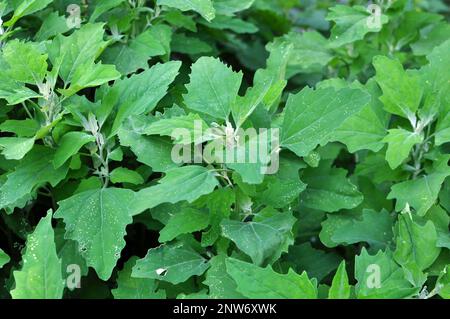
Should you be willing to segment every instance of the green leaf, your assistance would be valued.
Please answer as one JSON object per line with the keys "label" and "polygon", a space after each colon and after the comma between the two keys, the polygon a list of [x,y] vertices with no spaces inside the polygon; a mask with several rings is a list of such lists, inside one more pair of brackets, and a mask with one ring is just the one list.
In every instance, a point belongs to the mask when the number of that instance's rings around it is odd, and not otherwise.
{"label": "green leaf", "polygon": [[446,143],[450,142],[450,107],[448,103],[447,105],[447,109],[444,109],[442,113],[446,115],[441,115],[436,126],[435,133],[435,142],[438,146],[443,144]]}
{"label": "green leaf", "polygon": [[209,268],[209,262],[191,248],[181,243],[176,243],[178,244],[162,245],[157,248],[150,249],[147,254],[143,259],[138,260],[133,268],[132,277],[139,278],[145,278],[162,280],[174,284],[178,284],[184,282],[192,276],[200,276]]}
{"label": "green leaf", "polygon": [[291,179],[286,179],[280,178],[276,176],[267,176],[266,179],[267,184],[267,188],[262,192],[257,194],[257,198],[260,202],[272,207],[277,208],[282,208],[288,205],[295,200],[298,199],[299,194],[305,190],[307,186],[299,178]]}
{"label": "green leaf", "polygon": [[[179,212],[183,209],[188,207],[188,205],[184,202],[179,202],[181,203],[172,204],[166,203],[159,205],[154,208],[150,210],[150,215],[148,214],[142,214],[137,218],[141,217],[150,216],[154,219],[158,221],[162,224],[165,225],[169,222],[170,218]],[[159,230],[162,226],[158,224],[158,228]]]}
{"label": "green leaf", "polygon": [[362,108],[360,112],[348,118],[332,135],[332,141],[338,141],[344,143],[348,148],[349,152],[354,153],[360,150],[366,149],[377,152],[384,146],[383,139],[385,137],[390,118],[390,114],[384,111],[381,102],[378,100],[381,93],[374,80],[369,80],[366,86],[367,91],[370,93],[372,98],[370,103]]}
{"label": "green leaf", "polygon": [[295,245],[290,247],[286,258],[290,265],[294,266],[294,270],[298,273],[305,271],[310,278],[315,278],[319,282],[321,281],[337,268],[341,259],[335,252],[325,252],[325,251],[313,248],[309,242],[298,245]]}
{"label": "green leaf", "polygon": [[322,224],[322,229],[320,233],[320,239],[324,245],[331,248],[340,245],[349,245],[361,242],[367,242],[373,250],[389,247],[392,241],[393,234],[392,230],[393,224],[393,219],[387,211],[376,212],[376,211],[365,209],[359,214],[353,214],[345,213],[328,215],[326,220]]}
{"label": "green leaf", "polygon": [[307,184],[306,190],[301,193],[300,198],[301,204],[310,208],[322,210],[328,212],[334,212],[343,209],[349,209],[357,207],[363,201],[363,195],[358,191],[357,187],[346,178],[347,172],[345,169],[331,167],[330,161],[322,162],[318,168],[306,169],[303,174],[302,177],[303,182]]}
{"label": "green leaf", "polygon": [[54,167],[57,168],[61,167],[68,159],[74,155],[86,144],[90,142],[95,142],[95,137],[87,133],[75,131],[69,132],[64,135],[59,142],[59,146],[56,151],[54,156],[53,163]]}
{"label": "green leaf", "polygon": [[254,184],[258,184],[262,183],[266,174],[268,174],[276,172],[278,163],[277,153],[279,133],[275,129],[271,129],[259,134],[255,131],[247,137],[243,134],[239,136],[239,143],[233,143],[232,148],[227,145],[226,141],[221,145],[223,149],[219,162],[225,162],[226,166],[239,173],[245,183]]}
{"label": "green leaf", "polygon": [[165,15],[165,20],[171,24],[171,25],[188,30],[193,32],[197,32],[196,22],[194,21],[195,17],[190,15],[185,14],[178,10],[172,10],[174,9],[170,10],[167,10],[167,12]]}
{"label": "green leaf", "polygon": [[289,156],[281,154],[279,160],[279,165],[277,173],[273,175],[266,176],[263,184],[257,187],[256,198],[259,202],[274,208],[282,208],[287,206],[298,199],[299,194],[306,189],[306,185],[299,179],[299,169],[306,166],[302,161],[293,155]]}
{"label": "green leaf", "polygon": [[2,153],[6,159],[10,159],[19,160],[23,158],[32,148],[34,146],[35,138],[7,137],[0,137],[0,148],[2,149]]}
{"label": "green leaf", "polygon": [[273,108],[278,107],[278,102],[287,83],[286,78],[287,66],[293,54],[293,44],[283,41],[274,41],[266,46],[267,51],[271,52],[266,62],[266,68],[257,70],[255,73],[253,82],[255,87],[260,86],[268,86],[269,88],[263,99],[262,103],[267,110],[273,110]]}
{"label": "green leaf", "polygon": [[172,32],[172,29],[168,26],[164,24],[159,24],[151,27],[137,36],[137,37],[130,42],[130,48],[137,53],[142,56],[150,57],[164,55],[170,53],[170,48]]}
{"label": "green leaf", "polygon": [[252,264],[240,261],[236,259],[229,258],[225,261],[228,274],[233,278],[237,285],[237,291],[248,298],[255,299],[312,299],[317,298],[317,288],[309,279],[305,271],[300,275],[291,270],[286,274],[282,274],[276,273],[269,265],[265,268],[261,268]]}
{"label": "green leaf", "polygon": [[41,95],[30,89],[26,87],[22,84],[12,79],[3,72],[0,75],[0,98],[4,99],[10,104],[8,105],[13,105],[18,104],[27,100],[33,98],[41,97]]}
{"label": "green leaf", "polygon": [[235,13],[249,9],[255,1],[256,0],[214,0],[213,4],[217,14],[228,15],[234,15]]}
{"label": "green leaf", "polygon": [[44,218],[43,217],[33,232],[28,236],[26,244],[26,250],[23,256],[23,265],[20,271],[14,271],[15,289],[11,291],[11,296],[15,299],[58,299],[62,298],[64,287],[65,285],[62,276],[61,262],[57,255],[54,239],[54,232],[51,225],[52,213],[50,210]]}
{"label": "green leaf", "polygon": [[[154,122],[144,129],[142,133],[149,135],[171,136],[175,138],[174,143],[187,144],[193,143],[196,144],[200,144],[215,137],[205,135],[205,132],[208,128],[208,126],[197,113],[189,113],[191,114],[168,118],[164,118]],[[177,135],[177,132],[184,134]]]}
{"label": "green leaf", "polygon": [[354,6],[338,5],[331,8],[326,18],[327,20],[335,22],[335,26],[332,28],[330,38],[332,47],[338,47],[364,39],[365,35],[372,32],[380,32],[383,24],[386,24],[389,20],[387,15],[381,14],[379,18],[379,25],[374,24],[370,24],[371,15],[365,7],[361,6]]}
{"label": "green leaf", "polygon": [[331,51],[328,47],[328,41],[318,31],[308,31],[303,33],[291,32],[284,36],[282,39],[293,45],[292,52],[288,61],[288,70],[289,76],[299,72],[306,73],[321,72],[326,65],[332,60],[333,56]]}
{"label": "green leaf", "polygon": [[345,261],[342,261],[337,270],[332,280],[332,284],[329,291],[329,299],[350,299],[351,286],[349,285],[348,276],[345,267]]}
{"label": "green leaf", "polygon": [[43,9],[49,4],[53,1],[51,0],[22,0],[19,5],[15,8],[14,13],[11,19],[5,23],[5,26],[7,26],[11,27],[21,18],[27,15],[34,13]]}
{"label": "green leaf", "polygon": [[356,294],[359,299],[389,299],[408,298],[419,292],[420,287],[416,288],[411,285],[405,278],[402,268],[394,262],[389,251],[384,252],[380,250],[377,254],[373,256],[369,255],[365,248],[363,248],[360,255],[355,257],[355,277],[358,282],[356,285]]}
{"label": "green leaf", "polygon": [[236,33],[240,34],[251,33],[255,33],[258,31],[258,27],[254,24],[235,17],[222,15],[217,15],[211,22],[205,21],[198,21],[203,24],[212,29],[225,30],[230,30]]}
{"label": "green leaf", "polygon": [[428,64],[421,68],[419,72],[421,79],[421,83],[424,87],[423,106],[419,111],[420,116],[424,121],[429,121],[437,117],[438,118],[438,122],[436,126],[436,136],[435,140],[437,145],[441,145],[441,134],[445,136],[448,135],[448,115],[449,111],[448,102],[448,97],[450,93],[450,73],[446,67],[450,63],[450,59],[447,53],[450,48],[450,40],[437,47],[427,56]]}
{"label": "green leaf", "polygon": [[446,266],[438,278],[437,283],[437,284],[440,288],[439,290],[439,294],[442,298],[446,299],[450,299],[450,277],[449,266]]}
{"label": "green leaf", "polygon": [[157,290],[157,282],[153,279],[140,278],[138,279],[132,277],[132,269],[136,263],[137,257],[133,257],[125,263],[123,270],[119,272],[117,281],[118,287],[111,291],[115,299],[165,299],[166,295],[163,290]]}
{"label": "green leaf", "polygon": [[442,20],[442,16],[435,13],[431,13],[422,11],[407,11],[404,16],[401,24],[394,32],[395,37],[398,39],[399,47],[400,47],[415,41],[419,37],[419,33],[424,27],[438,23]]}
{"label": "green leaf", "polygon": [[221,221],[230,216],[232,209],[232,207],[235,203],[236,199],[235,192],[230,188],[219,188],[211,193],[200,198],[197,202],[206,202],[206,206],[209,211],[209,223],[211,226],[207,231],[202,233],[201,243],[203,247],[212,246],[218,239],[221,234],[221,230],[220,225]]}
{"label": "green leaf", "polygon": [[383,56],[377,56],[372,60],[376,71],[376,80],[383,92],[383,94],[380,98],[384,105],[384,109],[389,112],[406,118],[413,122],[415,118],[415,113],[419,106],[423,92],[423,88],[420,83],[418,76],[403,70],[402,64],[397,60],[393,60]]}
{"label": "green leaf", "polygon": [[299,156],[306,156],[319,144],[325,144],[330,138],[330,134],[342,124],[346,119],[360,111],[370,101],[370,97],[365,91],[345,88],[338,90],[331,88],[313,90],[309,88],[305,88],[300,92],[294,95],[289,96],[284,112],[284,119],[282,127],[281,145],[289,149],[294,152]]}
{"label": "green leaf", "polygon": [[130,46],[126,44],[120,43],[116,43],[106,48],[101,57],[102,62],[115,65],[116,68],[121,74],[126,75],[135,72],[140,69],[148,69],[148,60],[151,56],[143,55],[130,48]]}
{"label": "green leaf", "polygon": [[422,56],[431,53],[433,50],[435,48],[446,41],[450,39],[449,33],[450,31],[450,26],[447,22],[443,22],[430,25],[420,30],[420,39],[410,45],[414,55]]}
{"label": "green leaf", "polygon": [[184,95],[185,104],[192,110],[209,115],[218,119],[226,120],[230,112],[232,106],[235,102],[242,79],[242,72],[235,73],[218,59],[211,57],[202,57],[195,62],[191,68],[190,83],[186,86],[188,93]]}
{"label": "green leaf", "polygon": [[126,226],[132,222],[132,217],[135,213],[134,207],[135,195],[133,191],[125,189],[108,188],[89,190],[75,195],[58,203],[59,207],[55,214],[55,218],[62,218],[65,224],[66,232],[65,238],[77,241],[82,255],[86,260],[87,264],[95,269],[99,277],[103,280],[108,280],[125,245],[124,237],[126,233]]}
{"label": "green leaf", "polygon": [[431,208],[424,217],[427,221],[428,220],[432,221],[436,229],[437,233],[437,240],[436,247],[444,247],[450,249],[450,231],[449,233],[448,228],[450,221],[450,217],[444,209],[437,205]]}
{"label": "green leaf", "polygon": [[441,145],[450,141],[450,105],[449,101],[450,89],[450,73],[446,67],[450,63],[450,59],[447,53],[450,47],[450,40],[434,49],[427,57],[429,64],[423,67],[420,71],[422,78],[422,84],[424,87],[424,99],[423,106],[419,111],[420,116],[426,121],[430,121],[436,118],[438,119],[435,130],[435,141],[436,145]]}
{"label": "green leaf", "polygon": [[447,212],[450,211],[450,179],[447,179],[444,183],[440,192],[439,197],[440,202],[441,206],[447,210]]}
{"label": "green leaf", "polygon": [[69,29],[67,21],[65,17],[58,14],[58,12],[50,12],[45,18],[40,28],[35,37],[37,41],[42,41],[47,40],[52,37],[58,35],[58,34],[67,32]]}
{"label": "green leaf", "polygon": [[124,155],[121,147],[120,146],[111,151],[110,156],[109,154],[109,159],[113,161],[121,162],[123,159],[123,155]]}
{"label": "green leaf", "polygon": [[117,167],[112,171],[110,173],[110,179],[112,183],[130,183],[135,185],[139,185],[144,183],[144,179],[143,178],[138,172],[125,168],[121,167]]}
{"label": "green leaf", "polygon": [[49,57],[54,69],[56,69],[63,80],[66,86],[74,80],[76,73],[78,78],[82,77],[86,67],[91,68],[94,62],[104,49],[108,43],[102,40],[104,35],[103,23],[91,24],[89,23],[84,25],[69,36],[65,37],[59,33],[48,46]]}
{"label": "green leaf", "polygon": [[157,5],[163,5],[181,10],[182,11],[188,11],[192,10],[197,12],[204,18],[208,21],[210,21],[215,18],[215,10],[213,4],[211,0],[157,0]]}
{"label": "green leaf", "polygon": [[63,276],[63,279],[67,281],[67,279],[74,280],[69,278],[73,273],[69,267],[71,265],[78,265],[80,268],[80,275],[84,276],[88,275],[88,268],[84,259],[81,255],[78,244],[76,241],[64,239],[65,230],[63,223],[59,223],[55,229],[55,240],[56,248],[58,256],[61,260]]}
{"label": "green leaf", "polygon": [[386,159],[392,169],[396,168],[403,163],[405,159],[407,159],[411,150],[413,146],[422,142],[424,137],[423,135],[416,132],[411,132],[407,130],[403,129],[390,129],[387,136],[386,136],[383,141],[389,144],[386,153]]}
{"label": "green leaf", "polygon": [[[7,43],[3,50],[3,57],[9,66],[5,73],[7,75],[12,79],[20,82],[32,84],[41,84],[47,71],[47,55],[42,53],[42,49],[37,44],[30,42],[23,42],[19,40],[12,40]],[[20,51],[20,55],[16,54]]]}
{"label": "green leaf", "polygon": [[196,37],[191,37],[186,35],[182,33],[178,33],[173,35],[171,44],[171,48],[173,52],[183,53],[185,54],[194,55],[211,52],[213,49],[208,43],[201,40]]}
{"label": "green leaf", "polygon": [[10,261],[10,257],[1,249],[0,250],[0,269],[6,264]]}
{"label": "green leaf", "polygon": [[55,187],[65,177],[69,166],[63,166],[57,169],[54,169],[52,162],[54,154],[53,150],[45,147],[36,145],[21,161],[14,169],[14,170],[6,175],[6,181],[0,188],[0,208],[12,208],[19,204],[19,201],[25,198],[29,199],[38,186],[48,183]]}
{"label": "green leaf", "polygon": [[94,22],[104,13],[116,7],[120,7],[121,3],[126,1],[124,0],[102,0],[100,1],[95,1],[94,10],[91,15],[89,19],[90,22]]}
{"label": "green leaf", "polygon": [[166,94],[169,86],[174,80],[181,65],[180,61],[172,61],[162,64],[157,64],[145,71],[137,75],[117,81],[113,88],[118,91],[119,100],[118,103],[118,112],[113,125],[111,135],[115,134],[125,119],[133,115],[138,115],[150,112],[155,108],[157,104]]}
{"label": "green leaf", "polygon": [[169,139],[156,136],[146,136],[142,135],[147,124],[144,116],[132,116],[126,120],[119,130],[118,134],[121,145],[130,147],[132,151],[137,157],[137,161],[145,164],[151,167],[153,171],[162,172],[178,167],[179,165],[172,160],[172,153],[173,145]]}
{"label": "green leaf", "polygon": [[[25,294],[39,294],[39,290],[15,288],[14,273],[24,267],[33,252],[23,244],[43,216],[35,208],[51,207],[57,218],[48,223],[55,239],[48,246],[48,256],[56,254],[64,286],[58,298],[159,298],[178,299],[305,298],[395,298],[434,299],[449,298],[450,230],[450,39],[448,13],[443,0],[421,1],[403,0],[364,5],[363,1],[287,0],[106,0],[78,1],[60,0],[1,0],[0,45],[0,298],[9,298],[11,290]],[[98,123],[98,132],[87,125],[86,118]]]}
{"label": "green leaf", "polygon": [[238,96],[235,101],[231,106],[232,115],[237,127],[241,127],[247,119],[254,111],[263,100],[268,93],[271,87],[272,79],[268,78],[256,83],[253,87],[247,89],[246,93],[244,97]]}
{"label": "green leaf", "polygon": [[233,241],[239,249],[249,256],[256,265],[261,265],[270,262],[274,262],[280,257],[281,253],[290,237],[293,225],[296,221],[290,213],[280,213],[269,218],[256,222],[242,222],[234,220],[223,220],[221,224],[222,232],[223,236]]}
{"label": "green leaf", "polygon": [[396,249],[394,253],[394,257],[397,262],[407,268],[410,264],[414,264],[418,266],[419,270],[423,270],[431,266],[439,254],[441,249],[437,245],[437,234],[436,229],[432,221],[428,221],[422,225],[413,220],[412,216],[405,214],[399,215],[399,220],[397,225],[396,244]]}
{"label": "green leaf", "polygon": [[152,208],[162,203],[175,203],[186,200],[187,202],[192,202],[201,196],[212,192],[219,183],[213,172],[202,166],[191,165],[169,170],[164,177],[160,180],[158,185],[153,186],[140,190],[137,194],[136,203],[138,211],[143,211],[146,209]]}
{"label": "green leaf", "polygon": [[447,176],[450,176],[450,167],[447,165],[448,157],[445,156],[435,163],[435,167],[431,174],[425,175],[419,178],[405,181],[394,185],[391,187],[391,191],[386,198],[391,199],[396,199],[396,211],[402,211],[408,204],[416,209],[418,215],[421,216],[425,215],[428,210],[432,207],[438,197],[441,186]]}
{"label": "green leaf", "polygon": [[380,153],[374,153],[367,156],[359,163],[357,165],[355,173],[360,176],[365,176],[371,179],[374,183],[378,184],[387,181],[398,181],[407,176],[407,173],[399,168],[392,170],[389,166],[385,159],[385,155]]}
{"label": "green leaf", "polygon": [[37,121],[30,119],[27,119],[23,120],[7,120],[0,124],[0,131],[3,132],[7,132],[14,133],[20,137],[30,137],[34,136],[39,129],[40,127]]}
{"label": "green leaf", "polygon": [[99,86],[110,81],[120,78],[120,73],[116,69],[114,65],[104,65],[100,63],[96,64],[89,64],[85,66],[80,67],[74,72],[71,84],[68,89],[59,90],[64,96],[69,97],[73,95],[79,91],[86,88],[91,87]]}
{"label": "green leaf", "polygon": [[209,287],[209,292],[208,297],[215,299],[242,299],[244,298],[241,294],[237,292],[237,285],[230,275],[227,272],[226,263],[227,257],[224,255],[216,255],[209,261],[210,265],[211,265],[206,274],[206,279],[202,282]]}
{"label": "green leaf", "polygon": [[205,229],[208,225],[208,214],[202,211],[186,207],[187,208],[182,208],[182,210],[171,216],[168,222],[165,226],[160,232],[159,239],[158,239],[161,243],[173,240],[175,238],[180,235],[194,232],[199,231]]}

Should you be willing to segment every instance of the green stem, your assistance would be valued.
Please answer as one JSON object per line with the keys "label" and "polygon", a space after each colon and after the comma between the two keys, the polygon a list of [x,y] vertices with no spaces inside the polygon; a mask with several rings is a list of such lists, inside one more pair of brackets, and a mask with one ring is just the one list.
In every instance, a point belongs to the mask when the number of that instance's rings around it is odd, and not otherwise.
{"label": "green stem", "polygon": [[26,112],[30,119],[33,119],[33,117],[27,107],[25,103],[26,102],[22,102],[22,104]]}

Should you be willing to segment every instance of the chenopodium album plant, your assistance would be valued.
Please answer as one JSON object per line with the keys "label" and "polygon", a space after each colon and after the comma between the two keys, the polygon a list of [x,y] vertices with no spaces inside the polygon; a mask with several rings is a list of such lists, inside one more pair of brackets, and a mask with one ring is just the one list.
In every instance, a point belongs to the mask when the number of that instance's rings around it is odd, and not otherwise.
{"label": "chenopodium album plant", "polygon": [[222,0],[174,1],[113,0],[85,1],[13,0],[0,2],[0,153],[0,295],[5,298],[441,298],[450,297],[450,166],[450,27],[447,21],[449,9],[442,1],[345,1],[337,6],[334,1]]}

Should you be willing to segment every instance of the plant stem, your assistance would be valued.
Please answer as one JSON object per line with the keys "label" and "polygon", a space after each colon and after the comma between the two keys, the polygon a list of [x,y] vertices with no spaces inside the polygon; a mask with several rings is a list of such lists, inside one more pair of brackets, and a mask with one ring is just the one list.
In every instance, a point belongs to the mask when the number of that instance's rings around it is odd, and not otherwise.
{"label": "plant stem", "polygon": [[33,119],[33,117],[27,107],[25,103],[26,102],[22,102],[23,108],[24,106],[25,111],[30,119]]}

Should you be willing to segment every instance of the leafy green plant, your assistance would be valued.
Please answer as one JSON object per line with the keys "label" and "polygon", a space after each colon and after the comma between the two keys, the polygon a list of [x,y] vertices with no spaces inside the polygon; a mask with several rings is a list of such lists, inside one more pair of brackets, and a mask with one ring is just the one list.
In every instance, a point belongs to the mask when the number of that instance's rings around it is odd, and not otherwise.
{"label": "leafy green plant", "polygon": [[[254,298],[448,298],[450,294],[450,166],[450,42],[449,7],[442,1],[409,0],[377,1],[372,4],[355,0],[336,5],[334,1],[228,0],[111,0],[83,1],[13,0],[0,2],[0,297],[5,298]],[[230,159],[227,152],[242,155],[244,160]]]}

